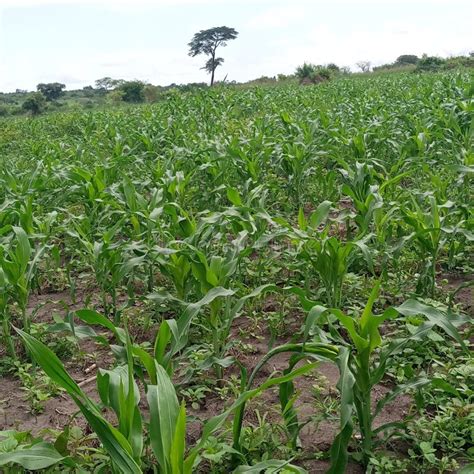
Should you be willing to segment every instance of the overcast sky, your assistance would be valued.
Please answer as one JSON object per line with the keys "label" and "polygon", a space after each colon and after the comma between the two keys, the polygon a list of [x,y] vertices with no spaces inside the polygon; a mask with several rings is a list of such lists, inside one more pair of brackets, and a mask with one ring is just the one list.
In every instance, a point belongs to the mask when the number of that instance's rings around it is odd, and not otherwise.
{"label": "overcast sky", "polygon": [[92,84],[98,78],[106,76],[127,79],[137,78],[159,85],[204,81],[209,77],[199,68],[206,62],[203,57],[189,58],[187,44],[197,30],[223,25],[233,27],[239,32],[239,37],[218,53],[226,59],[224,65],[217,70],[217,80],[227,75],[228,80],[244,81],[264,75],[272,76],[281,73],[291,73],[303,62],[323,63],[332,62],[354,68],[358,60],[369,60],[375,65],[392,61],[401,54],[427,54],[444,56],[474,51],[474,2],[470,0],[164,0],[0,0],[0,91],[11,91],[19,88],[33,90],[38,82],[64,82],[69,90]]}

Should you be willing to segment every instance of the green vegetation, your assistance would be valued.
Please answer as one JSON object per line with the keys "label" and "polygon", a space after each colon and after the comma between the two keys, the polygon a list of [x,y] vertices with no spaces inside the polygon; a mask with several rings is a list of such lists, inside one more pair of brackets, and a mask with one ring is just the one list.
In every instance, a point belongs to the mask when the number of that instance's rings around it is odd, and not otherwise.
{"label": "green vegetation", "polygon": [[[16,386],[31,413],[41,418],[68,400],[68,419],[40,433],[14,421],[19,414],[2,405],[6,425],[0,433],[0,465],[4,472],[91,472],[184,474],[194,472],[346,472],[356,464],[367,472],[448,472],[463,467],[467,473],[474,463],[474,366],[469,346],[472,335],[473,208],[472,177],[474,170],[473,74],[467,69],[419,74],[347,74],[330,64],[324,67],[305,64],[296,73],[318,86],[302,87],[285,76],[277,87],[219,85],[178,90],[104,78],[85,92],[99,101],[139,102],[148,96],[158,103],[24,117],[0,119],[0,195],[0,262],[1,374],[9,384],[0,384],[0,401],[12,395],[1,388]],[[397,60],[414,67],[410,54]],[[326,73],[331,80],[313,79]]]}
{"label": "green vegetation", "polygon": [[37,92],[32,94],[24,101],[22,105],[22,109],[31,113],[31,115],[39,115],[45,110],[46,106],[46,100],[41,92]]}
{"label": "green vegetation", "polygon": [[330,64],[326,66],[304,63],[303,65],[298,67],[295,73],[296,76],[302,84],[315,84],[329,80],[341,71],[338,66],[334,64]]}
{"label": "green vegetation", "polygon": [[[167,86],[157,86],[138,80],[127,81],[105,77],[95,81],[95,87],[86,86],[79,90],[64,90],[65,85],[60,83],[38,84],[36,93],[18,89],[13,93],[0,93],[0,116],[14,116],[23,114],[38,115],[45,112],[88,110],[97,108],[106,109],[129,103],[154,103],[166,100],[170,94],[193,91],[207,87],[206,83],[171,84]],[[317,84],[334,79],[342,75],[346,76],[351,74],[350,68],[332,63],[321,65],[305,63],[297,67],[294,74],[287,75],[282,74],[272,77],[265,76],[248,81],[242,84],[224,79],[222,83],[236,87],[243,87],[263,85],[275,85],[282,86],[299,83],[305,85]],[[399,56],[393,63],[373,67],[372,72],[378,73],[421,72],[437,72],[455,69],[459,70],[474,67],[474,58],[472,53],[468,56],[462,56],[443,58],[424,55],[420,58],[415,55],[408,54]],[[214,77],[217,67],[223,64],[224,59],[216,56],[217,48],[226,46],[228,41],[237,38],[238,34],[233,28],[219,27],[197,32],[189,44],[189,56],[195,56],[203,54],[210,57],[203,68],[211,75],[211,86],[215,84]],[[366,75],[371,72],[371,61],[359,61],[356,66]]]}
{"label": "green vegetation", "polygon": [[210,57],[202,69],[205,69],[211,76],[210,86],[212,87],[214,83],[215,71],[217,67],[223,64],[224,59],[220,57],[216,57],[216,52],[218,47],[225,47],[228,41],[236,39],[239,33],[233,28],[223,26],[200,31],[194,35],[191,41],[188,45],[190,49],[188,54],[193,57],[203,54]]}
{"label": "green vegetation", "polygon": [[145,84],[140,81],[128,81],[120,85],[118,89],[122,96],[122,100],[125,102],[139,103],[144,101],[145,97],[144,88],[145,90]]}
{"label": "green vegetation", "polygon": [[65,84],[57,83],[41,83],[37,85],[37,91],[41,93],[45,97],[47,101],[51,101],[59,99],[64,93],[63,89],[66,87]]}
{"label": "green vegetation", "polygon": [[373,71],[385,72],[388,71],[403,71],[426,72],[431,72],[447,70],[463,67],[470,68],[474,67],[474,55],[472,52],[467,56],[454,56],[443,58],[436,56],[429,56],[425,54],[420,58],[415,55],[407,54],[399,56],[393,63],[374,67]]}

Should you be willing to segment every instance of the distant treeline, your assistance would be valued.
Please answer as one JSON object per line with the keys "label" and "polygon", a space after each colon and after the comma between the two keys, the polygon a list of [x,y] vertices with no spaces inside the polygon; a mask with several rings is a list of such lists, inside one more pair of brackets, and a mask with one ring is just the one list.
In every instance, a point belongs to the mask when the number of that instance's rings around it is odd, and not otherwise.
{"label": "distant treeline", "polygon": [[[13,93],[0,93],[0,116],[12,116],[24,114],[38,115],[46,111],[83,109],[113,106],[130,103],[152,103],[160,101],[172,94],[187,92],[207,88],[207,84],[203,82],[183,84],[171,84],[167,86],[157,86],[138,80],[127,81],[105,77],[95,81],[94,87],[90,85],[77,90],[65,91],[66,85],[58,82],[38,84],[35,92],[18,89]],[[357,66],[363,74],[401,72],[412,72],[417,73],[441,71],[457,68],[474,68],[474,51],[468,55],[443,58],[435,56],[406,54],[400,56],[392,63],[372,67],[371,61],[358,61]],[[243,83],[232,81],[222,81],[221,84],[240,87],[297,83],[309,85],[324,82],[338,77],[353,74],[349,68],[330,63],[325,65],[305,63],[296,69],[295,73],[288,75],[282,74],[272,77],[265,76]]]}
{"label": "distant treeline", "polygon": [[373,67],[373,72],[407,68],[411,69],[415,72],[425,72],[447,70],[462,67],[474,68],[474,52],[472,52],[467,56],[454,56],[446,58],[442,58],[437,56],[429,56],[425,54],[420,57],[409,54],[400,56],[392,63]]}

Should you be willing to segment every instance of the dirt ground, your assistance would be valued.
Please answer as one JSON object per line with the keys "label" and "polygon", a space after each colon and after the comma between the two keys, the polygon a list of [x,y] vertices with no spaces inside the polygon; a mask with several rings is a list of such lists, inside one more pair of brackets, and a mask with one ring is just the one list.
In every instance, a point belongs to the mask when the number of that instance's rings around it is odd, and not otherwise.
{"label": "dirt ground", "polygon": [[[441,287],[449,292],[454,292],[463,285],[466,285],[474,280],[474,275],[467,276],[463,275],[441,274],[439,278],[439,284]],[[454,302],[458,303],[463,310],[467,314],[474,317],[474,286],[467,286],[460,289],[455,295]]]}
{"label": "dirt ground", "polygon": [[[300,421],[308,422],[301,431],[300,436],[302,449],[308,459],[299,463],[311,473],[326,472],[329,465],[327,461],[311,459],[315,453],[327,451],[338,429],[337,420],[329,421],[318,420],[317,406],[314,395],[314,386],[318,386],[318,398],[323,399],[328,397],[337,400],[337,391],[336,386],[339,376],[337,367],[330,363],[321,363],[313,373],[296,379],[295,386],[299,394],[296,404]],[[43,413],[35,415],[30,412],[28,403],[25,399],[20,380],[12,376],[7,376],[0,379],[0,430],[14,429],[19,430],[31,430],[35,435],[46,429],[54,429],[61,430],[77,413],[77,408],[73,401],[65,394],[46,400]],[[109,368],[113,363],[113,357],[108,349],[90,340],[82,340],[80,344],[81,352],[88,356],[78,361],[66,361],[65,365],[71,375],[91,398],[97,400],[96,386],[94,377],[99,368]],[[255,334],[255,327],[250,328],[250,323],[243,315],[236,322],[232,330],[234,338],[238,338],[243,342],[252,346],[252,350],[238,355],[241,361],[250,372],[257,363],[268,351],[269,334],[262,330],[260,334]],[[63,301],[72,310],[82,308],[85,296],[79,298],[76,305],[71,305],[68,292],[63,292],[36,296],[31,299],[30,311],[35,312],[34,321],[53,322],[53,314],[65,315],[66,310]],[[255,409],[268,411],[267,419],[274,423],[283,422],[279,413],[278,390],[274,388],[267,391],[249,404],[245,418],[246,422],[256,421]],[[377,425],[389,422],[402,420],[408,413],[411,404],[409,396],[401,396],[385,407],[376,420]],[[231,400],[223,400],[216,393],[211,392],[197,411],[188,406],[188,414],[193,415],[198,420],[204,420],[213,416],[222,411]],[[284,370],[288,365],[288,355],[278,354],[265,367],[255,381],[255,386],[264,381],[270,374]],[[455,299],[467,311],[472,314],[473,308],[472,287],[459,291]],[[202,424],[196,421],[188,424],[188,440],[190,444],[199,438]],[[374,404],[389,391],[389,386],[379,385],[375,387],[373,399]],[[450,277],[446,285],[450,291],[456,288],[464,281]],[[79,414],[74,422],[87,430],[86,423]],[[226,370],[226,377],[239,374],[236,366]],[[350,465],[347,472],[354,473],[364,472],[356,465]],[[288,342],[287,338],[275,341],[275,345]],[[143,396],[142,403],[146,411],[146,403]],[[248,334],[247,338],[242,338],[242,334]]]}

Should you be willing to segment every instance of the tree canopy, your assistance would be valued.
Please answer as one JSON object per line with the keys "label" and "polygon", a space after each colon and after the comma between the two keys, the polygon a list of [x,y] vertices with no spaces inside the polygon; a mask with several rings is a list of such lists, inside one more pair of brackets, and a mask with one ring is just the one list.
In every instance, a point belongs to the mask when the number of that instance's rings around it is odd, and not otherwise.
{"label": "tree canopy", "polygon": [[23,102],[22,106],[23,110],[30,112],[33,115],[37,115],[41,113],[45,110],[46,106],[46,102],[45,98],[41,92],[37,92],[32,94]]}
{"label": "tree canopy", "polygon": [[141,81],[136,80],[132,81],[128,81],[124,82],[119,86],[118,90],[122,92],[123,96],[122,95],[122,100],[126,102],[138,103],[144,101],[145,97],[144,90],[146,84]]}
{"label": "tree canopy", "polygon": [[125,82],[126,81],[124,81],[120,79],[113,79],[110,77],[104,77],[100,79],[97,79],[95,82],[96,88],[100,90],[105,91],[111,90],[119,86]]}
{"label": "tree canopy", "polygon": [[210,57],[209,58],[202,69],[204,69],[211,74],[211,81],[210,85],[212,86],[214,82],[215,72],[216,68],[224,63],[224,59],[220,57],[216,57],[216,51],[219,46],[225,47],[229,41],[237,38],[238,33],[234,28],[230,28],[225,26],[222,26],[200,31],[194,35],[190,43],[188,43],[189,49],[189,55],[193,57],[203,54]]}
{"label": "tree canopy", "polygon": [[360,61],[355,64],[361,69],[361,71],[365,73],[370,71],[371,66],[371,62],[369,61]]}
{"label": "tree canopy", "polygon": [[410,54],[403,54],[405,55],[400,55],[396,60],[395,62],[398,64],[417,64],[419,60],[418,56]]}
{"label": "tree canopy", "polygon": [[56,100],[64,94],[63,89],[66,87],[65,84],[55,82],[53,83],[41,83],[37,85],[37,91],[43,94],[47,101]]}

